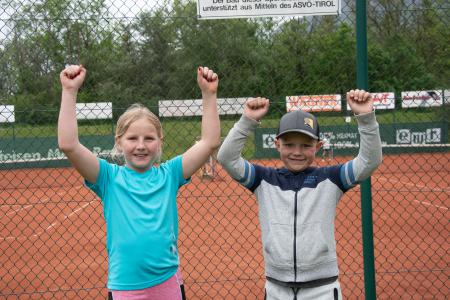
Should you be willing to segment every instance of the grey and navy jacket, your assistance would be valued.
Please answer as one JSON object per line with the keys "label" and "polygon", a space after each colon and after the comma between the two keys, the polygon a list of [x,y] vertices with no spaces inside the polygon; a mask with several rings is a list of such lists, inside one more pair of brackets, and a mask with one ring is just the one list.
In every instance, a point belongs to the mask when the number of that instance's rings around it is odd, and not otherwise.
{"label": "grey and navy jacket", "polygon": [[374,170],[380,165],[382,157],[381,144],[378,125],[374,112],[356,116],[360,138],[359,154],[353,159],[343,164],[325,167],[309,167],[296,175],[285,168],[272,168],[253,164],[241,157],[241,152],[249,135],[253,132],[259,123],[243,115],[230,131],[218,152],[218,160],[230,175],[241,184],[254,193],[258,202],[259,216],[261,228],[266,277],[283,282],[305,282],[338,276],[338,269],[334,231],[334,223],[337,203],[343,194],[361,181],[369,177]]}

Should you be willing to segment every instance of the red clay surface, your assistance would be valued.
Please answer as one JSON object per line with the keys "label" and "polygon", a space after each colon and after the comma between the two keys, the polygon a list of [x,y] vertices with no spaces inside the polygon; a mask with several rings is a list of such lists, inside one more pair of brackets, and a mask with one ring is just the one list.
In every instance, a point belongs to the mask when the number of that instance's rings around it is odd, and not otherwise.
{"label": "red clay surface", "polygon": [[[55,169],[29,169],[0,172],[0,299],[105,299],[107,266],[105,243],[105,229],[101,202],[88,190],[82,186],[82,180],[72,168]],[[372,183],[376,281],[377,299],[445,299],[449,294],[449,231],[448,227],[450,199],[450,153],[385,155],[383,164],[372,177]],[[194,176],[190,184],[182,188],[179,194],[179,240],[181,263],[188,299],[263,299],[264,273],[256,202],[252,194],[234,182],[219,166],[218,173],[212,180]],[[364,299],[364,282],[361,228],[361,205],[359,186],[345,194],[338,208],[336,226],[336,236],[343,294],[346,299]],[[339,158],[331,162],[316,161],[319,165],[344,162],[347,158]],[[276,161],[258,161],[266,165],[275,165]]]}

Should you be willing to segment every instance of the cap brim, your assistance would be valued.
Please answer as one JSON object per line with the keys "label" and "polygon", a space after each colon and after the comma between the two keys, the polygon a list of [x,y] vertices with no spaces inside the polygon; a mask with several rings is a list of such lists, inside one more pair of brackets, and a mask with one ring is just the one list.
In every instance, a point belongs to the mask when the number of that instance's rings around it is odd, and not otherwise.
{"label": "cap brim", "polygon": [[293,132],[300,133],[304,134],[315,139],[319,140],[319,137],[315,135],[310,132],[303,130],[297,129],[293,129],[291,130],[287,130],[280,133],[276,136],[277,139],[281,136],[287,133]]}

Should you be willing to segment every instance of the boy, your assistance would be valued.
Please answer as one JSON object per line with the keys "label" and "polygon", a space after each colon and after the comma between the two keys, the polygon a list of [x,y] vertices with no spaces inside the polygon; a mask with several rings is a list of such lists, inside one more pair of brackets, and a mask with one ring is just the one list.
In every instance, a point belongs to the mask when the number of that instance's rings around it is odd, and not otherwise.
{"label": "boy", "polygon": [[381,144],[378,126],[373,109],[373,102],[369,93],[362,90],[351,90],[347,95],[347,100],[357,120],[361,138],[358,156],[344,164],[320,168],[311,166],[322,143],[319,139],[319,128],[316,117],[304,111],[295,111],[287,113],[281,118],[275,144],[285,168],[276,169],[252,164],[241,157],[241,152],[248,136],[252,133],[268,110],[269,100],[262,98],[250,99],[246,102],[243,115],[230,131],[219,151],[218,160],[232,177],[255,194],[258,202],[260,223],[261,227],[266,280],[265,289],[265,300],[315,299],[342,299],[338,276],[338,270],[334,231],[334,220],[337,203],[343,194],[361,181],[369,177],[380,164],[382,159]]}
{"label": "boy", "polygon": [[322,161],[331,161],[333,158],[333,150],[331,145],[330,138],[326,136],[324,136],[322,140]]}

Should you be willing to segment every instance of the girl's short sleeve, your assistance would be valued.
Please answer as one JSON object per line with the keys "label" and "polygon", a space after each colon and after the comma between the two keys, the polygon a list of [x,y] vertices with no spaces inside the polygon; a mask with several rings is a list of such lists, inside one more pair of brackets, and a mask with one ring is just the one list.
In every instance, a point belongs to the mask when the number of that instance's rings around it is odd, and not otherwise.
{"label": "girl's short sleeve", "polygon": [[185,179],[183,178],[182,159],[182,155],[179,155],[170,160],[166,162],[167,166],[172,170],[172,173],[175,179],[179,186],[181,186],[189,182],[190,182],[190,177],[189,179]]}
{"label": "girl's short sleeve", "polygon": [[103,199],[108,181],[108,176],[111,172],[112,167],[111,166],[106,160],[99,158],[98,157],[99,163],[99,173],[95,183],[92,183],[85,179],[84,180],[85,185],[94,192],[99,198]]}

